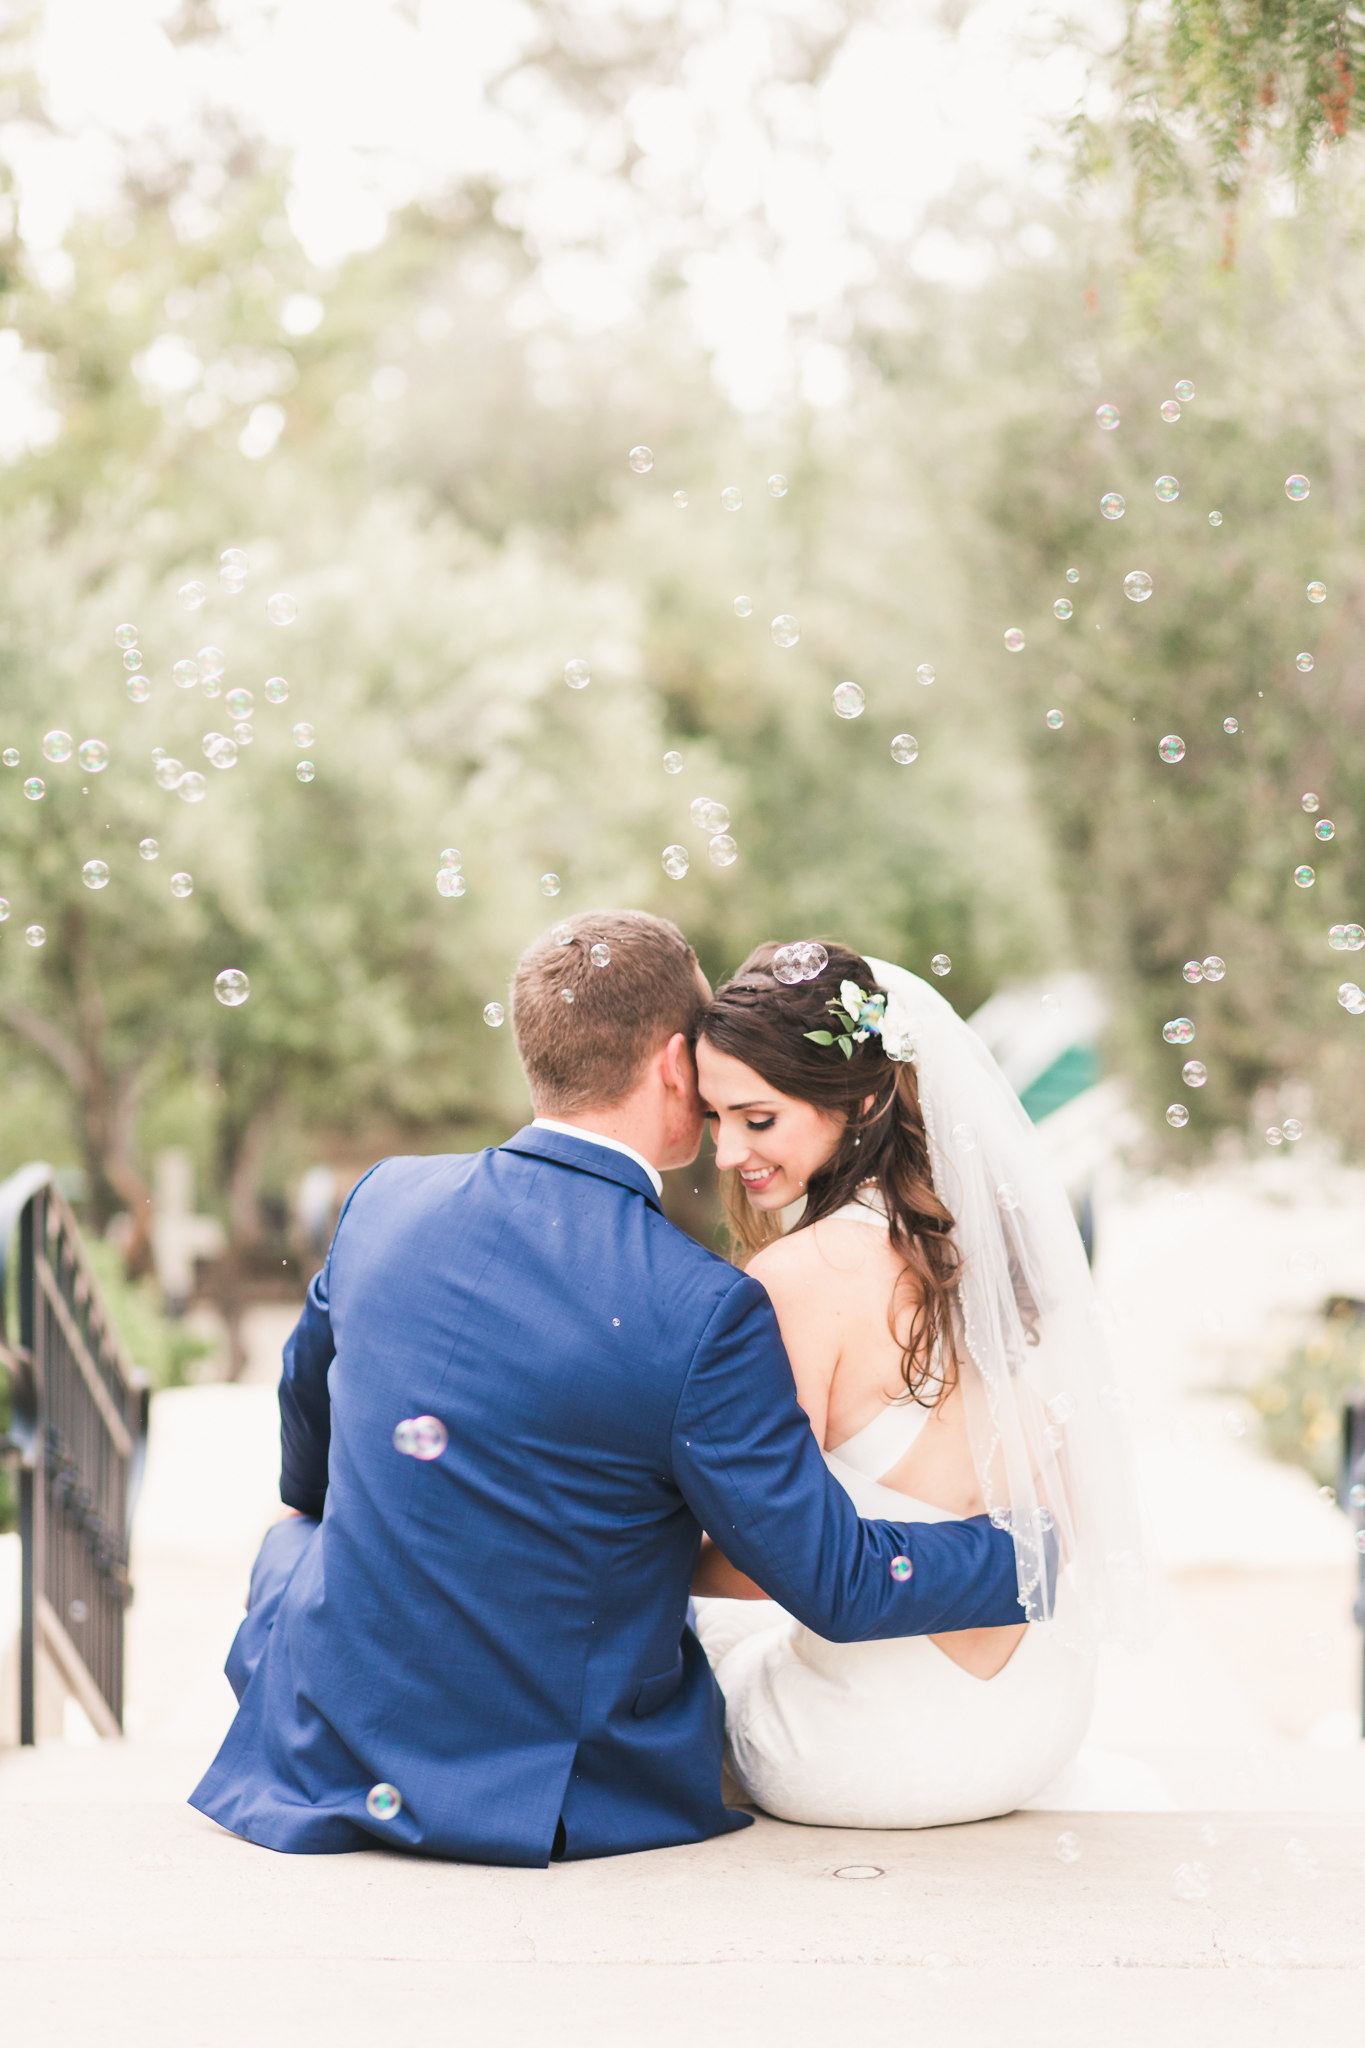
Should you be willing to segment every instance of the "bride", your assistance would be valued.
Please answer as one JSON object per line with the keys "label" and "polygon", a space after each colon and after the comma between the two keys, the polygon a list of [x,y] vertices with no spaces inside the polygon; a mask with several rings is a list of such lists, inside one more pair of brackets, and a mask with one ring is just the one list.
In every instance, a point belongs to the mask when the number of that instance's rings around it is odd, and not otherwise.
{"label": "bride", "polygon": [[[765,1597],[708,1538],[696,1577],[697,1629],[726,1699],[728,1761],[747,1796],[771,1814],[797,1822],[877,1828],[930,1826],[1003,1814],[1041,1791],[1078,1749],[1090,1717],[1097,1641],[1144,1635],[1150,1583],[1127,1447],[1086,1262],[1065,1196],[1027,1117],[983,1044],[935,990],[904,970],[837,946],[763,944],[716,994],[700,1025],[696,1062],[740,1257],[771,1295],[799,1393],[829,1467],[863,1516],[936,1521],[985,1513],[1014,1534],[1026,1624],[930,1637],[836,1645],[822,1640]],[[1060,1562],[1050,1607],[1047,1553],[1055,1545]]]}

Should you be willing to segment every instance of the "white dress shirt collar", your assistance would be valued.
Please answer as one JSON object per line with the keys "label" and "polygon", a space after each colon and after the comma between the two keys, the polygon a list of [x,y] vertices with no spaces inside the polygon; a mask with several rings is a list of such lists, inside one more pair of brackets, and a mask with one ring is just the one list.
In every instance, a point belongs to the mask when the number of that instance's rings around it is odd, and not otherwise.
{"label": "white dress shirt collar", "polygon": [[546,1117],[535,1116],[530,1128],[545,1130],[580,1139],[619,1152],[637,1164],[646,1175],[658,1197],[662,1197],[662,1179],[658,1170],[635,1149],[623,1142],[574,1124],[570,1124]]}

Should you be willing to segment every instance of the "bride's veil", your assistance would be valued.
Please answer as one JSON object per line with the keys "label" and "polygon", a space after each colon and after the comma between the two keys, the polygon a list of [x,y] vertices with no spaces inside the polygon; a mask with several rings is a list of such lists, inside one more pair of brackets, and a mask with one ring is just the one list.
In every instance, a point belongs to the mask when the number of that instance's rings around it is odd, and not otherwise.
{"label": "bride's veil", "polygon": [[1015,1537],[1021,1599],[1030,1620],[1051,1618],[1044,1541],[1054,1531],[1063,1567],[1066,1639],[1141,1641],[1152,1629],[1157,1590],[1119,1393],[1107,1352],[1102,1315],[1068,1200],[1041,1140],[983,1042],[934,988],[899,966],[868,959],[888,1002],[882,1037],[889,1056],[914,1063],[936,1190],[954,1218],[953,1239],[961,1258],[958,1339],[962,1394],[977,1473],[990,1517]]}

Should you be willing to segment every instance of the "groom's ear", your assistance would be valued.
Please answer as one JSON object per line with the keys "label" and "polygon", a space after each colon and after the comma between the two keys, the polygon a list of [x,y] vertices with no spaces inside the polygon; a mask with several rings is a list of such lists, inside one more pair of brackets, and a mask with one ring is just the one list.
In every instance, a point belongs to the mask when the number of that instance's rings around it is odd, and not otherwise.
{"label": "groom's ear", "polygon": [[684,1033],[676,1032],[668,1039],[661,1051],[661,1071],[666,1085],[679,1094],[686,1096],[695,1095],[697,1083],[696,1063],[688,1037]]}

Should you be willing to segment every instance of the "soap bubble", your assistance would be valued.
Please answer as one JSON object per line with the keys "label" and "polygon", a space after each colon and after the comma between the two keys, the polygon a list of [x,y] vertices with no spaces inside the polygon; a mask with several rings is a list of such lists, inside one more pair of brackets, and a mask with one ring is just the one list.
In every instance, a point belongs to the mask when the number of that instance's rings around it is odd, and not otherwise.
{"label": "soap bubble", "polygon": [[953,1127],[951,1135],[956,1146],[965,1153],[976,1149],[977,1135],[974,1126],[962,1121]]}
{"label": "soap bubble", "polygon": [[1048,710],[1045,716],[1045,722],[1050,729],[1056,730],[1061,728],[1064,723],[1063,713],[1058,709],[1054,708]]}
{"label": "soap bubble", "polygon": [[205,680],[214,680],[221,677],[226,668],[226,657],[222,649],[215,646],[206,646],[198,651],[197,661],[201,677]]}
{"label": "soap bubble", "polygon": [[289,694],[287,681],[282,677],[277,676],[269,679],[264,686],[264,693],[268,701],[275,704],[284,703],[287,699]]}
{"label": "soap bubble", "polygon": [[388,1821],[397,1817],[402,1807],[401,1795],[395,1787],[386,1783],[379,1783],[372,1787],[366,1795],[366,1807],[372,1818],[381,1821]]}
{"label": "soap bubble", "polygon": [[1208,1896],[1212,1887],[1212,1874],[1208,1867],[1200,1862],[1178,1863],[1172,1874],[1172,1888],[1177,1898],[1190,1902],[1200,1901]]}
{"label": "soap bubble", "polygon": [[1079,580],[1079,571],[1074,568],[1068,568],[1065,573],[1067,581],[1075,585]]}
{"label": "soap bubble", "polygon": [[177,788],[185,772],[183,765],[179,760],[164,754],[156,764],[154,772],[156,782],[162,788],[169,791]]}
{"label": "soap bubble", "polygon": [[844,719],[852,719],[861,715],[865,707],[865,692],[855,681],[847,680],[837,684],[832,694],[832,703],[835,714]]}
{"label": "soap bubble", "polygon": [[1360,950],[1365,947],[1365,928],[1356,923],[1349,923],[1344,927],[1345,949],[1350,950]]}
{"label": "soap bubble", "polygon": [[767,487],[770,495],[777,500],[786,496],[789,488],[786,476],[780,473],[775,473],[767,479]]}
{"label": "soap bubble", "polygon": [[720,501],[724,509],[734,512],[742,508],[743,500],[741,491],[736,486],[728,486],[723,489],[720,495]]}
{"label": "soap bubble", "polygon": [[1171,764],[1177,763],[1183,759],[1186,751],[1183,738],[1174,734],[1163,736],[1159,743],[1159,754],[1164,761]]}
{"label": "soap bubble", "polygon": [[754,608],[752,599],[745,595],[741,595],[734,599],[733,608],[736,615],[741,618],[747,618],[751,616]]}
{"label": "soap bubble", "polygon": [[943,978],[951,972],[951,958],[943,952],[933,955],[930,962],[931,970],[936,977]]}
{"label": "soap bubble", "polygon": [[1291,1118],[1286,1118],[1281,1127],[1286,1140],[1290,1142],[1296,1142],[1303,1136],[1303,1124],[1299,1119]]}
{"label": "soap bubble", "polygon": [[1353,1014],[1360,1014],[1361,1008],[1365,1006],[1365,996],[1357,985],[1352,982],[1345,982],[1338,987],[1337,998],[1339,1005]]}
{"label": "soap bubble", "polygon": [[567,1004],[572,1004],[575,999],[574,993],[570,988],[565,988],[560,991],[562,1000]]}
{"label": "soap bubble", "polygon": [[561,888],[561,881],[559,876],[551,872],[547,872],[541,876],[539,885],[542,894],[549,898],[559,895]]}
{"label": "soap bubble", "polygon": [[33,777],[26,780],[23,785],[23,792],[26,798],[32,801],[41,800],[45,794],[45,783],[41,778]]}
{"label": "soap bubble", "polygon": [[1287,478],[1285,484],[1286,495],[1292,500],[1297,502],[1306,499],[1310,492],[1310,483],[1306,476],[1296,473]]}
{"label": "soap bubble", "polygon": [[106,743],[98,739],[87,739],[81,743],[77,751],[79,763],[86,772],[93,774],[102,773],[107,767],[109,759],[109,751]]}
{"label": "soap bubble", "polygon": [[222,687],[219,679],[215,677],[204,677],[201,686],[203,695],[208,699],[215,699],[220,696]]}
{"label": "soap bubble", "polygon": [[83,864],[82,871],[82,879],[87,889],[100,890],[106,886],[110,877],[110,871],[107,863],[98,859],[92,859]]}
{"label": "soap bubble", "polygon": [[130,701],[136,704],[144,703],[149,699],[151,692],[150,683],[144,674],[137,674],[127,678],[125,686],[126,693]]}
{"label": "soap bubble", "polygon": [[132,623],[124,623],[116,627],[114,634],[116,646],[121,649],[127,649],[136,645],[139,637],[137,628]]}
{"label": "soap bubble", "polygon": [[1354,1540],[1356,1548],[1358,1552],[1365,1553],[1365,1529],[1356,1533]]}
{"label": "soap bubble", "polygon": [[254,708],[254,698],[251,691],[237,686],[228,692],[225,698],[225,707],[235,720],[244,720],[249,718]]}
{"label": "soap bubble", "polygon": [[223,970],[215,977],[214,990],[217,1001],[225,1007],[239,1007],[247,1001],[250,993],[249,977],[241,969],[229,968]]}
{"label": "soap bubble", "polygon": [[140,840],[138,847],[139,856],[145,861],[155,861],[159,856],[159,843],[156,839],[150,837]]}
{"label": "soap bubble", "polygon": [[916,670],[917,679],[922,686],[930,686],[936,681],[936,672],[932,664],[924,663],[918,666]]}
{"label": "soap bubble", "polygon": [[1265,1136],[1266,1142],[1275,1149],[1284,1143],[1283,1131],[1278,1127],[1272,1126],[1266,1129]]}
{"label": "soap bubble", "polygon": [[316,772],[315,764],[310,760],[305,760],[298,761],[295,772],[297,780],[302,783],[310,783],[315,778]]}
{"label": "soap bubble", "polygon": [[189,612],[201,607],[207,595],[207,588],[201,581],[192,580],[180,587],[178,594],[180,605]]}
{"label": "soap bubble", "polygon": [[290,594],[281,592],[273,595],[268,599],[266,606],[267,615],[271,622],[280,625],[290,625],[296,620],[298,607],[295,598]]}
{"label": "soap bubble", "polygon": [[462,857],[459,850],[452,846],[442,850],[440,857],[440,864],[442,868],[456,870],[462,868]]}
{"label": "soap bubble", "polygon": [[1304,865],[1296,868],[1293,879],[1296,885],[1303,889],[1313,886],[1315,882],[1315,872],[1312,867]]}
{"label": "soap bubble", "polygon": [[906,733],[894,735],[890,749],[894,761],[901,765],[909,765],[917,759],[920,745],[915,737]]}
{"label": "soap bubble", "polygon": [[1223,523],[1223,516],[1220,511],[1214,511],[1208,513],[1208,522],[1210,526],[1215,528],[1220,527]]}
{"label": "soap bubble", "polygon": [[1022,651],[1025,646],[1025,636],[1019,628],[1009,628],[1004,635],[1004,644],[1009,651]]}
{"label": "soap bubble", "polygon": [[1308,814],[1314,814],[1320,809],[1320,802],[1318,797],[1315,793],[1309,792],[1303,795],[1301,799],[1301,808]]}
{"label": "soap bubble", "polygon": [[737,857],[738,848],[734,838],[727,833],[722,832],[711,838],[708,848],[708,855],[713,864],[723,867],[733,864]]}
{"label": "soap bubble", "polygon": [[220,553],[220,571],[228,571],[238,575],[245,575],[249,568],[249,557],[241,548],[231,547]]}
{"label": "soap bubble", "polygon": [[41,744],[41,750],[47,761],[57,764],[67,761],[73,753],[74,743],[70,734],[60,729],[54,729],[45,735]]}
{"label": "soap bubble", "polygon": [[1129,599],[1135,602],[1142,602],[1150,598],[1153,588],[1152,580],[1149,574],[1140,570],[1133,570],[1124,577],[1124,590]]}
{"label": "soap bubble", "polygon": [[1172,1128],[1184,1128],[1189,1122],[1189,1110],[1181,1103],[1172,1103],[1166,1110],[1166,1120]]}
{"label": "soap bubble", "polygon": [[253,743],[254,737],[254,731],[251,723],[240,721],[234,725],[233,734],[239,745],[249,745]]}
{"label": "soap bubble", "polygon": [[205,753],[211,764],[221,771],[231,770],[238,763],[239,750],[235,741],[225,735],[215,734],[210,736],[214,742],[210,749],[207,738],[204,744]]}
{"label": "soap bubble", "polygon": [[673,503],[677,509],[687,509],[689,502],[687,491],[679,490],[673,494]]}
{"label": "soap bubble", "polygon": [[1203,971],[1202,964],[1198,959],[1185,962],[1182,968],[1182,976],[1187,983],[1195,984],[1200,982],[1203,978]]}
{"label": "soap bubble", "polygon": [[1329,841],[1334,837],[1335,828],[1332,820],[1320,819],[1314,826],[1314,832],[1317,839],[1324,842]]}
{"label": "soap bubble", "polygon": [[589,685],[591,677],[588,663],[580,658],[573,658],[564,665],[564,680],[570,689],[581,690]]}
{"label": "soap bubble", "polygon": [[1120,494],[1113,492],[1104,494],[1100,501],[1100,508],[1103,516],[1109,520],[1118,520],[1124,516],[1126,509],[1126,502]]}
{"label": "soap bubble", "polygon": [[1296,656],[1295,663],[1296,667],[1300,672],[1307,673],[1312,671],[1314,667],[1314,658],[1312,654],[1307,652],[1301,652]]}
{"label": "soap bubble", "polygon": [[315,729],[311,724],[304,722],[299,722],[292,728],[292,737],[295,745],[301,749],[311,747],[315,738]]}
{"label": "soap bubble", "polygon": [[1328,937],[1328,944],[1335,950],[1346,950],[1347,946],[1346,933],[1346,925],[1338,923],[1329,928]]}
{"label": "soap bubble", "polygon": [[590,948],[589,957],[591,964],[599,969],[607,967],[610,963],[611,955],[609,946],[603,942],[597,942]]}
{"label": "soap bubble", "polygon": [[505,1011],[503,1005],[494,1001],[485,1005],[483,1011],[483,1018],[486,1025],[496,1028],[501,1026],[505,1020]]}
{"label": "soap bubble", "polygon": [[1223,722],[1223,730],[1228,734],[1236,734],[1239,730],[1239,721],[1234,717],[1228,717]]}
{"label": "soap bubble", "polygon": [[1306,594],[1310,603],[1319,604],[1325,601],[1327,593],[1325,584],[1316,580],[1309,583],[1306,587]]}
{"label": "soap bubble", "polygon": [[33,924],[25,929],[24,937],[26,944],[35,949],[42,947],[45,942],[46,936],[45,928],[39,924]]}
{"label": "soap bubble", "polygon": [[437,871],[436,884],[438,892],[447,898],[460,898],[467,890],[467,879],[456,869],[443,867]]}
{"label": "soap bubble", "polygon": [[689,807],[689,813],[692,823],[700,829],[712,834],[725,832],[731,819],[727,807],[703,796],[693,800]]}
{"label": "soap bubble", "polygon": [[1103,403],[1096,408],[1096,419],[1102,430],[1111,431],[1117,428],[1120,423],[1120,414],[1118,408],[1110,403]]}
{"label": "soap bubble", "polygon": [[1072,617],[1074,608],[1071,601],[1066,598],[1060,598],[1054,601],[1053,608],[1055,616],[1062,621],[1068,620]]}
{"label": "soap bubble", "polygon": [[771,635],[775,644],[782,648],[788,648],[796,644],[800,637],[798,621],[792,614],[779,614],[773,620],[771,626]]}
{"label": "soap bubble", "polygon": [[190,659],[184,659],[175,663],[172,670],[173,680],[179,688],[187,690],[196,686],[200,680],[200,671],[197,663]]}
{"label": "soap bubble", "polygon": [[139,649],[135,647],[125,651],[122,657],[124,669],[130,672],[140,670],[143,666],[143,657]]}
{"label": "soap bubble", "polygon": [[1349,1492],[1349,1499],[1352,1505],[1358,1507],[1365,1506],[1365,1484],[1356,1483],[1352,1485]]}
{"label": "soap bubble", "polygon": [[194,803],[202,801],[208,789],[205,777],[198,771],[191,770],[182,774],[176,786],[177,793],[185,802]]}
{"label": "soap bubble", "polygon": [[1162,475],[1155,482],[1155,493],[1162,502],[1171,502],[1179,497],[1179,484],[1177,479],[1170,475]]}
{"label": "soap bubble", "polygon": [[680,772],[683,766],[683,757],[681,753],[675,750],[670,750],[663,756],[663,765],[665,772],[671,775],[675,775]]}
{"label": "soap bubble", "polygon": [[1176,398],[1187,403],[1195,397],[1195,386],[1187,380],[1180,380],[1173,386]]}
{"label": "soap bubble", "polygon": [[773,957],[772,970],[775,979],[787,986],[817,978],[828,963],[828,951],[817,942],[799,942],[778,948]]}
{"label": "soap bubble", "polygon": [[690,863],[687,848],[677,844],[672,844],[663,849],[662,862],[665,873],[672,879],[682,879],[687,874]]}
{"label": "soap bubble", "polygon": [[179,899],[188,898],[193,892],[193,883],[191,875],[183,870],[171,875],[169,887],[172,895]]}
{"label": "soap bubble", "polygon": [[1184,1017],[1178,1017],[1163,1024],[1162,1033],[1164,1041],[1173,1044],[1187,1044],[1195,1038],[1195,1026],[1191,1019]]}
{"label": "soap bubble", "polygon": [[425,1415],[401,1421],[394,1430],[392,1440],[395,1448],[402,1454],[427,1463],[441,1457],[448,1446],[448,1432],[445,1425],[437,1417]]}
{"label": "soap bubble", "polygon": [[1079,1837],[1073,1831],[1065,1831],[1058,1836],[1055,1847],[1056,1858],[1065,1863],[1073,1863],[1081,1857],[1082,1851]]}
{"label": "soap bubble", "polygon": [[903,1555],[898,1555],[890,1561],[890,1575],[896,1582],[901,1583],[909,1580],[913,1575],[913,1565],[911,1559]]}
{"label": "soap bubble", "polygon": [[631,470],[641,475],[648,472],[653,468],[654,457],[651,449],[643,445],[638,445],[629,450],[628,460]]}
{"label": "soap bubble", "polygon": [[1182,1066],[1182,1077],[1185,1084],[1193,1088],[1203,1087],[1207,1081],[1207,1069],[1203,1062],[1196,1060],[1189,1060]]}
{"label": "soap bubble", "polygon": [[20,758],[18,750],[12,747],[6,747],[0,757],[7,768],[13,768],[19,766]]}
{"label": "soap bubble", "polygon": [[1168,423],[1173,423],[1181,418],[1181,407],[1175,400],[1171,399],[1163,402],[1159,408],[1161,417]]}

